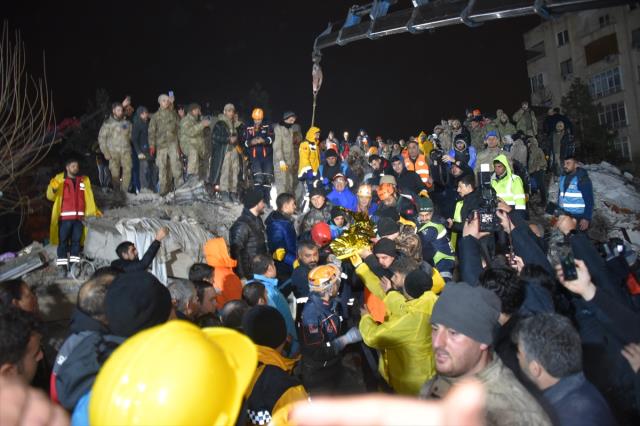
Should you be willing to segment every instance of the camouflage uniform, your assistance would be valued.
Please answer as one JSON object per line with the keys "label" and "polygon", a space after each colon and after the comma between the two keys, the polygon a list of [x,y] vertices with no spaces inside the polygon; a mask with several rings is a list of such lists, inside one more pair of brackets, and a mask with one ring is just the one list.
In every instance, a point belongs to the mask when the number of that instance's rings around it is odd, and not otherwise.
{"label": "camouflage uniform", "polygon": [[[292,125],[288,127],[282,124],[274,126],[275,138],[273,144],[273,155],[275,183],[278,194],[285,193],[294,193],[296,181],[297,183],[296,174],[297,168],[293,167],[297,164],[296,158],[296,154],[293,141],[293,136],[294,130]],[[288,171],[282,171],[280,167],[281,162],[288,167]]]}
{"label": "camouflage uniform", "polygon": [[131,180],[132,167],[131,146],[131,136],[132,128],[131,124],[128,120],[124,119],[119,120],[112,116],[103,123],[99,132],[98,139],[101,152],[109,162],[109,169],[112,176],[112,180],[115,190],[120,178],[120,170],[122,167],[122,179],[121,190],[128,191]]}
{"label": "camouflage uniform", "polygon": [[179,153],[177,131],[178,133],[178,116],[176,112],[170,109],[159,109],[151,118],[149,126],[149,146],[156,149],[156,164],[159,170],[159,178],[160,194],[163,195],[169,191],[168,172],[167,167],[169,167],[176,186],[179,186],[182,182],[182,168]]}
{"label": "camouflage uniform", "polygon": [[205,126],[201,120],[189,113],[180,121],[179,130],[179,137],[181,150],[188,158],[187,175],[195,175],[202,179],[204,172],[201,166],[205,153],[204,140],[204,132]]}

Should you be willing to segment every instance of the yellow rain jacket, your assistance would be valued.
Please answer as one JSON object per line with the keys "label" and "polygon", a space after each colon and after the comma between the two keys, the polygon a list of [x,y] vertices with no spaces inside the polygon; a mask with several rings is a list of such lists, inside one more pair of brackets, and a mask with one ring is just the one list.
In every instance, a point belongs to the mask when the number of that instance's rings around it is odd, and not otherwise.
{"label": "yellow rain jacket", "polygon": [[394,390],[399,394],[412,395],[417,395],[422,385],[436,374],[435,364],[431,339],[431,326],[430,319],[437,296],[431,291],[425,292],[419,299],[407,300],[400,292],[391,291],[383,299],[387,309],[387,320],[380,325],[369,315],[362,316],[359,327],[364,341],[367,345],[380,350],[379,372]]}
{"label": "yellow rain jacket", "polygon": [[305,140],[299,144],[299,159],[298,178],[302,178],[310,169],[315,173],[317,173],[320,163],[320,150],[318,142],[315,139],[315,134],[320,132],[320,129],[316,127],[312,127],[307,131]]}
{"label": "yellow rain jacket", "polygon": [[[50,182],[46,190],[46,196],[48,200],[54,202],[51,214],[50,233],[49,241],[53,245],[58,245],[59,241],[59,231],[58,224],[62,205],[63,185],[65,177],[65,172],[61,172],[54,177]],[[94,216],[99,215],[95,202],[89,177],[83,176],[83,181],[85,185],[84,198],[85,196],[85,217]],[[56,180],[59,184],[57,190],[54,190],[51,184]],[[83,242],[86,236],[87,228],[84,227],[81,242]]]}

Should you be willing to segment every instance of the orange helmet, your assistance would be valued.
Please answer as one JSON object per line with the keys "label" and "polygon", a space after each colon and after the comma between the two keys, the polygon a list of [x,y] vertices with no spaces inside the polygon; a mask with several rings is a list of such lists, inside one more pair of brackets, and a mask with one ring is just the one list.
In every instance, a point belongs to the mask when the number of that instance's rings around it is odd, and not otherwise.
{"label": "orange helmet", "polygon": [[357,196],[362,197],[372,197],[372,190],[371,185],[367,184],[363,184],[361,185],[360,185],[357,192]]}
{"label": "orange helmet", "polygon": [[315,291],[320,291],[324,290],[333,284],[340,280],[341,272],[337,266],[333,264],[327,264],[318,266],[311,270],[308,275],[310,290]]}
{"label": "orange helmet", "polygon": [[472,112],[473,117],[477,117],[482,115],[480,109],[474,109]]}
{"label": "orange helmet", "polygon": [[264,117],[264,111],[260,108],[256,108],[254,109],[253,110],[251,116],[253,120],[260,121],[262,121]]}
{"label": "orange helmet", "polygon": [[383,201],[385,200],[394,194],[395,190],[392,184],[388,183],[383,183],[378,186],[377,193],[380,200]]}

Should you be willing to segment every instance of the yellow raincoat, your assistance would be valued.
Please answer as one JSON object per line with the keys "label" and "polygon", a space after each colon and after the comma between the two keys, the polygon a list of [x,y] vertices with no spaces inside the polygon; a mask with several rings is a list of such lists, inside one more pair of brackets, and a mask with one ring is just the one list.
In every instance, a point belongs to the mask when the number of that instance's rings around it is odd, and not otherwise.
{"label": "yellow raincoat", "polygon": [[317,141],[315,141],[315,134],[320,132],[320,129],[316,127],[312,127],[307,131],[305,140],[299,144],[299,157],[298,178],[302,178],[308,170],[312,170],[316,174],[320,164],[320,149]]}
{"label": "yellow raincoat", "polygon": [[[48,200],[54,202],[51,214],[50,235],[50,243],[53,245],[58,245],[59,241],[59,232],[58,223],[62,205],[63,185],[65,177],[65,172],[61,172],[51,179],[46,191],[46,196]],[[85,185],[85,189],[84,193],[85,199],[85,217],[100,215],[100,213],[97,208],[95,202],[89,177],[83,175],[83,181]],[[81,243],[83,243],[86,236],[87,228],[84,226]],[[55,191],[51,184],[55,181],[59,183],[58,187]]]}

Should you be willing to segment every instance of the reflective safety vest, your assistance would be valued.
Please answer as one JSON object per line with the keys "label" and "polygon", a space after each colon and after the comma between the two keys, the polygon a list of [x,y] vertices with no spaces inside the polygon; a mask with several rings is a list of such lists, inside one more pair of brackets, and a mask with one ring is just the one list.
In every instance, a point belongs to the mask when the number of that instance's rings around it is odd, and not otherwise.
{"label": "reflective safety vest", "polygon": [[85,184],[83,176],[77,176],[74,180],[66,176],[63,183],[62,201],[59,220],[63,221],[68,220],[82,220],[85,216]]}
{"label": "reflective safety vest", "polygon": [[585,206],[585,201],[581,192],[578,188],[578,176],[573,176],[566,191],[564,190],[566,177],[564,174],[560,179],[559,184],[559,195],[558,206],[568,213],[574,215],[580,215],[584,213],[586,205]]}
{"label": "reflective safety vest", "polygon": [[436,251],[433,258],[433,263],[437,269],[437,265],[440,261],[445,259],[455,261],[455,257],[453,255],[453,250],[447,236],[447,230],[444,225],[432,222],[429,222],[424,224],[420,227],[418,232],[426,231],[429,227],[435,229],[437,234],[436,239],[433,244]]}
{"label": "reflective safety vest", "polygon": [[496,192],[496,196],[501,199],[507,204],[514,207],[517,210],[526,210],[526,196],[521,178],[518,175],[510,174],[501,179],[492,179],[491,184]]}
{"label": "reflective safety vest", "polygon": [[[461,212],[463,205],[463,200],[459,200],[461,201],[457,201],[454,212],[453,221],[456,222],[462,222]],[[455,251],[458,236],[458,232],[452,232],[451,237],[451,245],[454,251]]]}
{"label": "reflective safety vest", "polygon": [[411,160],[407,154],[405,161],[405,167],[407,170],[416,172],[420,177],[423,182],[429,187],[431,187],[431,183],[429,183],[430,172],[428,163],[427,163],[424,155],[419,154],[415,161]]}

